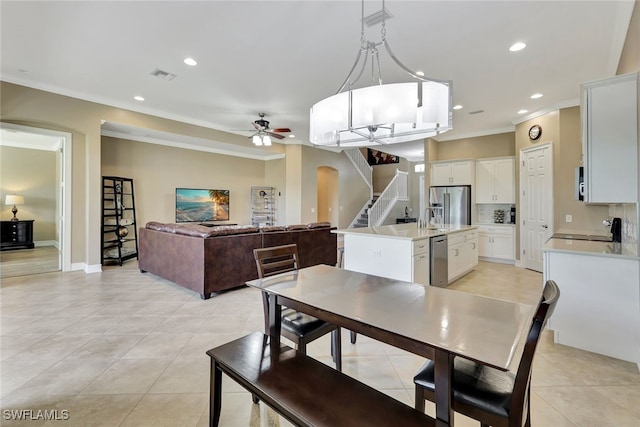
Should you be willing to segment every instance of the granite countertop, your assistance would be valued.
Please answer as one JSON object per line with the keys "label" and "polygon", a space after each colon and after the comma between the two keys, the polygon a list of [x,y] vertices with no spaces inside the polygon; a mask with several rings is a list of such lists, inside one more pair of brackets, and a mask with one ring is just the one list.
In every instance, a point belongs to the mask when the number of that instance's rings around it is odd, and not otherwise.
{"label": "granite countertop", "polygon": [[455,226],[445,225],[440,227],[418,228],[416,223],[403,223],[405,224],[387,225],[373,227],[346,229],[333,230],[333,233],[347,235],[347,234],[358,235],[372,235],[387,238],[397,238],[413,240],[419,240],[437,236],[470,230],[478,228],[474,225]]}
{"label": "granite countertop", "polygon": [[554,238],[550,238],[543,247],[543,251],[550,252],[559,252],[572,253],[584,255],[601,256],[616,258],[620,258],[640,260],[640,257],[628,250],[620,243],[598,241],[576,240]]}

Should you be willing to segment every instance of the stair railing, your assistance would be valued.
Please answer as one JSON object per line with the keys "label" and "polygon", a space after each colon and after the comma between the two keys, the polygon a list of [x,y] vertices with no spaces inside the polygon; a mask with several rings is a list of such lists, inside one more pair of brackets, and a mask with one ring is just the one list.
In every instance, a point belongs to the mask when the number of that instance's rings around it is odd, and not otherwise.
{"label": "stair railing", "polygon": [[369,227],[377,226],[381,225],[398,201],[408,201],[408,172],[396,170],[395,176],[380,195],[368,212],[368,221]]}
{"label": "stair railing", "polygon": [[356,148],[352,148],[350,149],[345,149],[344,152],[350,160],[358,172],[364,180],[370,191],[369,200],[371,200],[373,196],[373,187],[372,170],[372,166],[369,165],[367,160],[360,150]]}

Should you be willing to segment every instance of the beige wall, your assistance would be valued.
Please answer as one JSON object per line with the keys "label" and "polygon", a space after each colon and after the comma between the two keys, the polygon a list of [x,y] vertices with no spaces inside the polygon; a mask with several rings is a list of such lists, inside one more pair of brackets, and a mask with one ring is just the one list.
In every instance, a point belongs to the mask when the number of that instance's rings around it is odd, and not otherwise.
{"label": "beige wall", "polygon": [[0,146],[0,194],[2,206],[0,216],[2,220],[10,220],[13,216],[11,210],[13,206],[4,204],[6,194],[16,194],[24,196],[25,204],[17,207],[18,211],[17,218],[24,220],[34,220],[33,230],[35,242],[50,243],[57,240],[56,206],[56,193],[58,180],[57,169],[59,155],[57,151],[50,151],[4,146]]}
{"label": "beige wall", "polygon": [[223,189],[230,191],[229,223],[250,224],[251,210],[250,187],[268,185],[264,182],[265,161],[230,156],[107,137],[102,137],[102,175],[120,176],[134,179],[134,184],[137,222],[140,227],[150,221],[175,222],[175,188],[180,187],[186,188]]}
{"label": "beige wall", "polygon": [[328,166],[337,170],[339,191],[338,200],[338,224],[332,224],[345,229],[351,222],[368,199],[369,190],[364,181],[344,153],[337,153],[305,146],[301,146],[302,150],[301,186],[304,190],[301,195],[300,214],[301,223],[305,223],[317,221],[317,167]]}
{"label": "beige wall", "polygon": [[438,142],[433,156],[429,161],[460,159],[473,159],[510,156],[515,155],[515,135],[513,131],[505,133],[446,141]]}
{"label": "beige wall", "polygon": [[330,167],[322,166],[317,169],[317,220],[323,222],[327,221],[333,224],[337,225],[339,221],[339,175],[337,169]]}
{"label": "beige wall", "polygon": [[640,71],[640,1],[636,0],[625,42],[616,73],[617,75]]}

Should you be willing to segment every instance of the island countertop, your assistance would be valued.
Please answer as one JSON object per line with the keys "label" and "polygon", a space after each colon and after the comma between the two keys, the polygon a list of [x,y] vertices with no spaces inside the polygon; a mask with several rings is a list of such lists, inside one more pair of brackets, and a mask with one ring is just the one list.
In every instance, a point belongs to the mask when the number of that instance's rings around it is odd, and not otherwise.
{"label": "island countertop", "polygon": [[640,260],[640,258],[629,250],[623,245],[619,243],[597,241],[575,240],[555,238],[550,238],[543,247],[543,252],[557,252],[572,253],[580,255],[588,255],[637,260]]}
{"label": "island countertop", "polygon": [[474,229],[478,227],[474,225],[444,225],[439,227],[431,226],[427,228],[418,228],[416,223],[407,223],[403,224],[386,225],[371,227],[333,230],[333,233],[347,235],[371,235],[386,238],[417,240]]}

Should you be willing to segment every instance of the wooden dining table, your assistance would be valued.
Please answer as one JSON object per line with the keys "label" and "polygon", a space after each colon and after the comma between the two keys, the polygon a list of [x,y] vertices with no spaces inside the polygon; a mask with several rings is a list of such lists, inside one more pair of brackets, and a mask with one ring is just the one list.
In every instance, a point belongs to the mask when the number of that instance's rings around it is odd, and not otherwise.
{"label": "wooden dining table", "polygon": [[519,359],[535,310],[534,306],[521,304],[452,290],[406,282],[345,270],[325,265],[317,265],[292,272],[246,282],[249,286],[257,288],[269,295],[269,335],[274,345],[280,345],[281,315],[282,306],[289,307],[350,330],[434,361],[435,371],[436,421],[439,426],[453,426],[452,391],[453,357],[463,357],[506,372]]}

